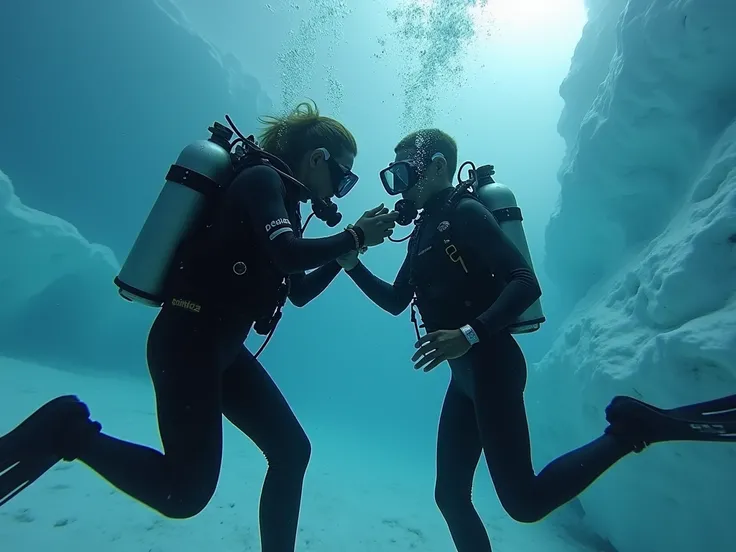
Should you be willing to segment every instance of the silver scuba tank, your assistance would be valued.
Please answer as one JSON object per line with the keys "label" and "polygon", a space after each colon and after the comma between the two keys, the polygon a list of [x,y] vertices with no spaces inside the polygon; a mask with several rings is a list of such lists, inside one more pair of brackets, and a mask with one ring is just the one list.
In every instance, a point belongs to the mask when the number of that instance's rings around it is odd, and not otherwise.
{"label": "silver scuba tank", "polygon": [[[492,165],[485,165],[477,168],[476,175],[476,194],[480,201],[489,209],[496,219],[505,235],[510,239],[522,254],[532,270],[534,270],[530,253],[522,222],[522,214],[512,191],[506,186],[495,182],[492,177],[494,171]],[[545,319],[540,298],[526,310],[508,330],[512,333],[530,333],[538,330]]]}
{"label": "silver scuba tank", "polygon": [[208,130],[213,134],[209,139],[196,141],[185,147],[167,174],[165,183],[119,273],[114,280],[123,299],[159,308],[165,300],[165,284],[177,250],[181,243],[200,222],[209,198],[233,178],[233,166],[230,155],[232,130],[216,122]]}

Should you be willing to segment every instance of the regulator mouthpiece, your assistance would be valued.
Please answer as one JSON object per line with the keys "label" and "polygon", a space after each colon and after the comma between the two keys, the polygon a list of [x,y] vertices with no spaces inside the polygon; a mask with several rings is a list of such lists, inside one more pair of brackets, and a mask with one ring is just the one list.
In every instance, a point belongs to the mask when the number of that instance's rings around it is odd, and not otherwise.
{"label": "regulator mouthpiece", "polygon": [[342,221],[342,215],[338,210],[338,206],[329,199],[312,199],[312,208],[315,216],[327,224],[331,228],[336,226]]}
{"label": "regulator mouthpiece", "polygon": [[418,210],[414,202],[403,198],[396,203],[394,209],[399,215],[396,221],[396,223],[402,226],[408,226],[415,220],[418,215]]}

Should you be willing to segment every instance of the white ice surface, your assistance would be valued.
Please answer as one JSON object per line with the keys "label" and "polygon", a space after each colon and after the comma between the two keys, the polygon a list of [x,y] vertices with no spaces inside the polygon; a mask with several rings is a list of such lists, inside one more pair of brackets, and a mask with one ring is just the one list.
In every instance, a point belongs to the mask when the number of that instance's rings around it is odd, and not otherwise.
{"label": "white ice surface", "polygon": [[[562,187],[559,208],[547,228],[546,265],[556,282],[575,306],[554,346],[533,373],[528,400],[550,414],[532,430],[551,439],[537,439],[535,450],[539,464],[600,434],[605,424],[604,409],[614,394],[628,394],[667,408],[736,393],[736,103],[736,3],[725,0],[698,2],[686,0],[597,1],[561,92],[569,104],[559,124],[570,149],[559,174]],[[707,443],[660,444],[617,465],[581,497],[589,522],[621,552],[662,551],[673,552],[734,550],[730,532],[736,507],[736,446]]]}

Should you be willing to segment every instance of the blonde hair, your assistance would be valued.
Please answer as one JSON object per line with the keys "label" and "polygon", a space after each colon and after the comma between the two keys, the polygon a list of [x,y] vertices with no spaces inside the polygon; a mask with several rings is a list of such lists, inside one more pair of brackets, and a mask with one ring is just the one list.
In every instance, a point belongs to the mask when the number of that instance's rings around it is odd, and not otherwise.
{"label": "blonde hair", "polygon": [[357,146],[356,141],[352,134],[337,120],[321,115],[314,101],[299,103],[292,112],[285,116],[279,117],[269,116],[259,119],[265,126],[259,137],[260,146],[267,152],[277,156],[282,160],[294,171],[305,154],[315,149],[323,147],[335,157],[347,152],[357,156]]}

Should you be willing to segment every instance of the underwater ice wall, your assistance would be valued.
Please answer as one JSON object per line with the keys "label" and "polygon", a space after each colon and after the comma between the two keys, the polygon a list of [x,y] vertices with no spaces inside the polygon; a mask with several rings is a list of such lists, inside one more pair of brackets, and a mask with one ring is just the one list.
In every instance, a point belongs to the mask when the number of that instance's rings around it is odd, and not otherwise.
{"label": "underwater ice wall", "polygon": [[207,136],[207,127],[228,113],[246,129],[271,106],[258,81],[232,56],[225,56],[193,30],[172,0],[127,0],[123,2],[26,0],[22,2],[0,2],[0,168],[13,180],[17,194],[25,204],[69,221],[89,240],[109,246],[121,260],[128,250],[159,191],[168,167],[188,142]]}
{"label": "underwater ice wall", "polygon": [[126,305],[114,293],[111,282],[120,267],[110,248],[88,242],[74,226],[62,219],[27,207],[19,199],[9,178],[0,171],[0,250],[3,256],[0,274],[0,356],[37,360],[56,367],[94,366],[103,370],[136,366],[134,360],[142,351],[142,347],[132,348],[126,345],[130,338],[144,344],[146,324],[152,314]]}
{"label": "underwater ice wall", "polygon": [[[546,268],[575,305],[556,343],[537,368],[529,400],[544,409],[545,418],[534,422],[534,431],[551,439],[538,439],[537,464],[596,437],[605,426],[604,408],[615,394],[629,394],[668,408],[736,393],[736,91],[736,3],[729,0],[696,1],[684,0],[591,1],[590,19],[572,62],[570,76],[560,88],[567,104],[558,126],[569,147],[560,175],[560,204],[547,229]],[[660,444],[623,461],[580,498],[590,524],[621,552],[705,550],[719,552],[734,549],[729,529],[736,506],[736,446],[708,443]]]}
{"label": "underwater ice wall", "polygon": [[[548,225],[546,267],[551,277],[575,299],[582,297],[591,285],[612,274],[633,253],[640,250],[664,229],[679,209],[712,146],[730,122],[736,110],[732,96],[736,76],[730,69],[736,56],[736,34],[730,17],[736,8],[732,1],[718,0],[703,3],[684,0],[612,0],[606,3],[596,0],[591,9],[591,18],[573,60],[569,79],[560,88],[567,105],[560,122],[561,133],[568,143],[568,155],[558,175],[562,187],[559,208]],[[615,49],[611,50],[611,26],[615,27]],[[576,247],[568,247],[572,236]],[[623,11],[614,8],[625,5]]]}
{"label": "underwater ice wall", "polygon": [[154,310],[128,304],[118,297],[113,281],[118,269],[117,260],[125,257],[162,186],[167,169],[187,142],[207,137],[207,127],[228,112],[237,121],[251,121],[271,105],[258,83],[233,56],[224,56],[194,31],[171,0],[128,0],[124,3],[102,3],[95,0],[52,1],[0,2],[0,190],[0,334],[0,355],[37,361],[57,367],[88,366],[98,370],[145,370],[145,335]]}

